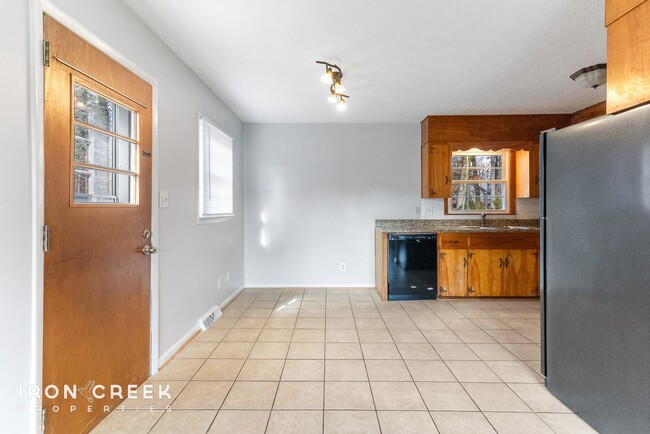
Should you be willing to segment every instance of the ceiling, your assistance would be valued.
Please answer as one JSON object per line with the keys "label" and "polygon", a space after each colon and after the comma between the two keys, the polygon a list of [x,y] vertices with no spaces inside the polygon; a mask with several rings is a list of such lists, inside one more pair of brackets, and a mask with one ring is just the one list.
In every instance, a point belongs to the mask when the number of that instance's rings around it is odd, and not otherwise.
{"label": "ceiling", "polygon": [[[582,67],[606,62],[606,31],[604,25],[604,0],[346,0],[317,1],[313,0],[124,0],[162,39],[244,122],[277,123],[312,122],[418,122],[429,114],[492,114],[572,112],[605,99],[604,86],[596,90],[582,88],[568,76]],[[343,82],[351,98],[344,113],[327,102],[328,86],[319,80],[324,68],[314,62],[322,59],[337,63],[344,71]]]}

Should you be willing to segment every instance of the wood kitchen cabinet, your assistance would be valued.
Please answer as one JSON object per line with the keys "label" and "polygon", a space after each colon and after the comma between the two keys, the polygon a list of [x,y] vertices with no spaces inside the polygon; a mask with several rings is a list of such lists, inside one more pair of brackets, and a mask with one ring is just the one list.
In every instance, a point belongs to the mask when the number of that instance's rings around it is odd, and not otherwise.
{"label": "wood kitchen cabinet", "polygon": [[511,297],[524,296],[534,296],[539,295],[539,252],[535,249],[522,249],[518,250],[508,250],[505,255],[503,270],[502,291],[503,296]]}
{"label": "wood kitchen cabinet", "polygon": [[445,233],[439,235],[438,281],[439,296],[452,297],[531,297],[539,295],[539,235],[527,233],[505,233],[479,234]]}
{"label": "wood kitchen cabinet", "polygon": [[451,296],[455,297],[468,295],[467,272],[467,250],[463,249],[447,249],[438,251],[438,289],[439,295],[446,296]]}
{"label": "wood kitchen cabinet", "polygon": [[449,296],[458,297],[467,295],[467,280],[468,276],[467,271],[468,261],[467,256],[468,242],[469,240],[467,234],[459,233],[445,233],[438,235],[438,293],[442,296]]}
{"label": "wood kitchen cabinet", "polygon": [[468,281],[467,296],[502,296],[503,266],[503,258],[506,251],[493,249],[473,249],[468,252],[469,263],[468,270]]}
{"label": "wood kitchen cabinet", "polygon": [[607,113],[615,113],[641,104],[650,101],[650,24],[650,0],[606,0],[607,52]]}
{"label": "wood kitchen cabinet", "polygon": [[447,198],[451,196],[451,152],[449,143],[427,143],[421,146],[421,177],[422,185],[421,194],[422,198]]}
{"label": "wood kitchen cabinet", "polygon": [[516,161],[517,175],[514,180],[518,197],[539,197],[539,132],[552,128],[563,128],[571,123],[571,114],[535,114],[533,115],[480,115],[428,116],[421,122],[421,198],[450,198],[452,189],[451,172],[451,162],[452,152],[474,149],[499,151],[506,149],[520,152]]}
{"label": "wood kitchen cabinet", "polygon": [[540,186],[539,147],[539,142],[532,142],[528,145],[530,150],[516,150],[516,198],[535,198],[539,197]]}

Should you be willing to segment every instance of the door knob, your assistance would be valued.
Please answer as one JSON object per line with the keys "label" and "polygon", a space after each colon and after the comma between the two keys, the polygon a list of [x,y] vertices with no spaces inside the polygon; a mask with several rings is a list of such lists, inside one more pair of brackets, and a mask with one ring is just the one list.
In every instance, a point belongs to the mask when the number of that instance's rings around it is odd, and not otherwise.
{"label": "door knob", "polygon": [[142,250],[142,253],[146,256],[157,253],[157,248],[149,245],[145,245]]}

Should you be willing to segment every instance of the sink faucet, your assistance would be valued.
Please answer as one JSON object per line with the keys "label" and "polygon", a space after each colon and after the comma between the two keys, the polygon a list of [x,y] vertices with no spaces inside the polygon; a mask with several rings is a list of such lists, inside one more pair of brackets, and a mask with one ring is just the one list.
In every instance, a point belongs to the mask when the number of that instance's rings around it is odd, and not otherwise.
{"label": "sink faucet", "polygon": [[487,213],[483,212],[485,213],[481,213],[481,227],[486,227],[486,221]]}

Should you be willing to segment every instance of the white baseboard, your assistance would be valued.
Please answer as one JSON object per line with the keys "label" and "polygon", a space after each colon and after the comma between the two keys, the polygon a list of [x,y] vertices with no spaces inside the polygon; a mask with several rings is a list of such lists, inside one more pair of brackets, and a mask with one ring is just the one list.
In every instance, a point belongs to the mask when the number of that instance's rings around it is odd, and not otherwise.
{"label": "white baseboard", "polygon": [[[158,366],[160,367],[172,358],[180,348],[184,345],[201,329],[198,323],[200,319],[206,315],[204,314],[195,322],[195,326],[172,346],[172,347],[159,357]],[[218,306],[218,310],[215,313],[215,320],[222,316],[221,309],[231,301],[244,290],[244,287],[240,287],[223,302]],[[208,313],[216,310],[213,307]]]}
{"label": "white baseboard", "polygon": [[375,288],[375,283],[363,284],[327,284],[319,283],[297,284],[260,284],[253,283],[249,284],[245,284],[247,288]]}
{"label": "white baseboard", "polygon": [[188,342],[200,329],[197,321],[192,329],[178,341],[168,350],[160,356],[158,362],[159,368],[172,358],[180,348]]}
{"label": "white baseboard", "polygon": [[235,298],[245,289],[245,286],[243,286],[238,289],[225,300],[219,305],[220,309],[222,309]]}

